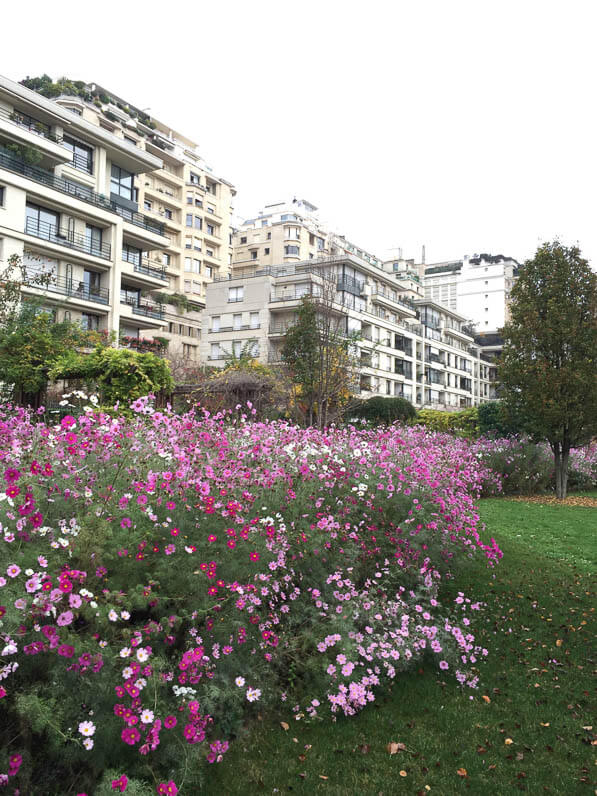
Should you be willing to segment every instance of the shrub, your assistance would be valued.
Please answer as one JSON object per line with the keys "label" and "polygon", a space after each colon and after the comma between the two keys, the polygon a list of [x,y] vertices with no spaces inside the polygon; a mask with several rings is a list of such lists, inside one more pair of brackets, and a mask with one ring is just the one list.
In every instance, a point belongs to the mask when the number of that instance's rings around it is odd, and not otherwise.
{"label": "shrub", "polygon": [[397,421],[403,422],[407,422],[413,419],[416,415],[416,411],[412,404],[406,399],[399,397],[388,397],[376,396],[365,400],[359,401],[353,406],[349,408],[348,415],[352,418],[362,419],[368,421],[373,425],[380,424],[385,424],[389,425]]}

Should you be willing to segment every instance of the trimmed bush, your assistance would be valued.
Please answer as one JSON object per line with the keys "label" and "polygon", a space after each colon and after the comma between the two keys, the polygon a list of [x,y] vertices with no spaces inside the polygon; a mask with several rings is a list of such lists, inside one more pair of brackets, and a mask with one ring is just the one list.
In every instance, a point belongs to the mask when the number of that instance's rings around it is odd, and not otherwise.
{"label": "trimmed bush", "polygon": [[356,406],[350,411],[351,418],[357,418],[369,421],[372,425],[385,424],[391,424],[397,421],[406,422],[410,421],[416,417],[416,411],[412,404],[407,400],[399,397],[388,397],[376,396],[372,398],[358,402]]}

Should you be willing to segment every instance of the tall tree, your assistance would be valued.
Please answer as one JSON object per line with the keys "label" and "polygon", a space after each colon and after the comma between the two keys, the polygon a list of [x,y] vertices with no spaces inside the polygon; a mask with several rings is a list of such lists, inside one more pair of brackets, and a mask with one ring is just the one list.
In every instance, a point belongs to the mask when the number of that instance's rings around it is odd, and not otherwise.
{"label": "tall tree", "polygon": [[548,440],[554,455],[557,498],[565,498],[567,489],[568,456],[571,448],[587,444],[597,433],[597,277],[576,246],[566,247],[556,240],[539,247],[533,259],[526,261],[519,271],[518,279],[511,291],[510,321],[504,327],[504,348],[498,372],[506,412],[522,420],[524,427],[535,440]]}
{"label": "tall tree", "polygon": [[291,379],[295,386],[297,402],[303,407],[306,422],[310,425],[316,424],[321,428],[325,427],[339,415],[346,404],[355,385],[357,369],[356,338],[347,333],[347,310],[342,304],[342,293],[337,291],[337,277],[333,270],[322,267],[313,269],[310,294],[303,297],[295,325],[288,329],[285,336],[282,351],[282,358],[288,367]]}

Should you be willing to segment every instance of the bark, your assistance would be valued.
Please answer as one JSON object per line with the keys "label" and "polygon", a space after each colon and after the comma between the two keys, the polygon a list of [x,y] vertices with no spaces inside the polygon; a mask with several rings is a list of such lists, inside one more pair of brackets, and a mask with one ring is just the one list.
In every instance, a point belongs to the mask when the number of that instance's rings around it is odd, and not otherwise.
{"label": "bark", "polygon": [[562,443],[558,442],[553,445],[555,469],[556,495],[558,499],[565,499],[567,494],[568,470],[570,443],[566,440]]}

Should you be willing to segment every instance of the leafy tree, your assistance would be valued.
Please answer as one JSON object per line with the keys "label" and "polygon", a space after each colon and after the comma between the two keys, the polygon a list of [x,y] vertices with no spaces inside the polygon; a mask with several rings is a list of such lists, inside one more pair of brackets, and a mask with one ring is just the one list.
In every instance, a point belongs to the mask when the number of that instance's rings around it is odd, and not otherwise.
{"label": "leafy tree", "polygon": [[499,400],[494,400],[480,404],[477,409],[478,415],[479,431],[480,435],[489,436],[505,437],[517,435],[523,433],[524,429],[520,420],[511,415],[507,418],[504,406],[503,401]]}
{"label": "leafy tree", "polygon": [[534,440],[547,440],[554,454],[557,498],[566,497],[569,449],[587,444],[597,433],[597,277],[576,246],[567,247],[556,241],[540,245],[533,259],[526,261],[520,269],[518,279],[511,292],[510,320],[504,327],[504,349],[497,371],[507,416],[521,418],[525,428]]}
{"label": "leafy tree", "polygon": [[336,276],[332,271],[316,268],[310,295],[304,296],[298,311],[296,324],[286,331],[282,349],[282,358],[288,368],[291,380],[294,386],[295,403],[301,408],[308,426],[316,423],[321,428],[325,427],[343,411],[349,401],[356,379],[357,367],[355,337],[346,333],[346,314],[341,305],[336,286]]}

